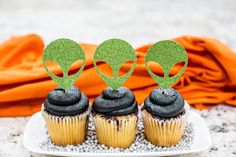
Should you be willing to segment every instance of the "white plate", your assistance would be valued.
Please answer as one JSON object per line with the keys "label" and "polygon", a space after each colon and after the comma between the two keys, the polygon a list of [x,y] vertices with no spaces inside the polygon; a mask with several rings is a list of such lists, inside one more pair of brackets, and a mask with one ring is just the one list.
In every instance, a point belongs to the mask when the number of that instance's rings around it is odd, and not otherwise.
{"label": "white plate", "polygon": [[30,151],[35,153],[51,155],[66,156],[120,156],[168,156],[184,154],[197,152],[202,151],[206,149],[210,146],[211,142],[210,134],[207,126],[204,120],[196,113],[192,111],[190,111],[188,121],[192,123],[193,125],[194,137],[193,142],[189,150],[169,151],[142,153],[88,153],[80,153],[64,152],[46,151],[39,147],[40,143],[42,143],[46,140],[47,136],[45,132],[46,132],[45,123],[42,117],[40,112],[37,113],[32,116],[29,121],[25,129],[23,140],[23,143],[26,148]]}

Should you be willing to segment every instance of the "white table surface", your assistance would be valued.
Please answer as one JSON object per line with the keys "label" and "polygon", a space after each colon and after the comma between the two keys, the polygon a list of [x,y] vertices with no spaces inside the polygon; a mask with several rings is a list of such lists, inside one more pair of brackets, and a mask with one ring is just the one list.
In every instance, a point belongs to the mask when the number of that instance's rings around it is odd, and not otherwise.
{"label": "white table surface", "polygon": [[[183,35],[188,35],[207,36],[217,38],[236,50],[236,0],[184,0],[180,1],[174,0],[167,0],[163,1],[157,0],[120,0],[116,1],[112,0],[52,0],[49,1],[45,0],[0,0],[0,43],[14,35],[24,35],[30,33],[36,33],[43,37],[44,41],[47,43],[59,37],[67,37],[85,43],[93,43],[98,44],[107,39],[116,37],[126,40],[136,47],[150,42],[177,37]],[[206,121],[210,129],[213,144],[210,149],[206,151],[184,156],[197,157],[220,157],[225,156],[230,157],[236,156],[236,108],[223,105],[219,105],[209,110],[201,111],[197,111]],[[42,157],[41,155],[29,153],[23,146],[22,140],[24,128],[29,118],[27,117],[21,117],[19,118],[0,118],[0,157]]]}

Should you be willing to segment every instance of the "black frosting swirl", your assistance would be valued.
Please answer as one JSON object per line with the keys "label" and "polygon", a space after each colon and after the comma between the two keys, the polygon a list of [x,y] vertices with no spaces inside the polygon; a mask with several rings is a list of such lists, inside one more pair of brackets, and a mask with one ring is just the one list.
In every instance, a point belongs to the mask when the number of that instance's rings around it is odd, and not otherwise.
{"label": "black frosting swirl", "polygon": [[77,88],[73,86],[70,89],[66,90],[63,89],[59,87],[55,88],[52,92],[49,93],[44,103],[44,110],[54,115],[61,116],[69,116],[78,114],[82,113],[86,111],[89,105],[89,102],[87,97]]}
{"label": "black frosting swirl", "polygon": [[180,93],[174,89],[172,88],[165,89],[161,88],[155,88],[151,93],[146,99],[144,103],[144,109],[153,115],[156,116],[164,118],[170,118],[176,116],[181,113],[184,109],[184,100]]}
{"label": "black frosting swirl", "polygon": [[115,116],[126,115],[131,113],[135,113],[138,109],[137,101],[135,99],[133,92],[128,89],[124,87],[119,87],[118,89],[114,90],[110,88],[107,88],[103,90],[102,95],[99,96],[94,100],[93,105],[92,107],[95,112],[110,116]]}

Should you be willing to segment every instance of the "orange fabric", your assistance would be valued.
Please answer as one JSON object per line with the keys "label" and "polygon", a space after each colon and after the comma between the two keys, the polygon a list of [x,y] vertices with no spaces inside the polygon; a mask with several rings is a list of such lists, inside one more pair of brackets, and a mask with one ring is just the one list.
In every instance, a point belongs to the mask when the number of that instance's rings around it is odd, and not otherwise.
{"label": "orange fabric", "polygon": [[[44,47],[44,43],[40,37],[36,35],[28,35],[21,37],[14,37],[0,45],[0,116],[27,116],[39,111],[42,104],[49,91],[56,87],[56,85],[47,74],[42,65],[41,59]],[[204,38],[185,36],[174,39],[186,48],[189,58],[189,64],[184,74],[174,86],[184,97],[189,103],[199,109],[204,109],[215,104],[224,103],[232,105],[236,105],[236,54],[230,48],[218,41],[210,38]],[[144,60],[145,54],[150,45],[147,45],[136,49],[137,57],[137,65],[133,74],[124,85],[131,89],[135,94],[140,105],[150,92],[157,86],[147,72],[144,65]],[[93,66],[92,57],[97,45],[87,44],[80,44],[85,52],[87,59],[85,68],[75,85],[79,87],[91,100],[102,92],[106,85],[96,72]],[[53,73],[60,73],[60,69],[54,68]],[[74,65],[71,70],[75,72],[76,68]],[[160,73],[160,69],[156,68],[156,73]],[[124,69],[129,68],[129,65],[125,65]],[[103,63],[98,66],[102,67]],[[178,66],[175,71],[179,70]]]}

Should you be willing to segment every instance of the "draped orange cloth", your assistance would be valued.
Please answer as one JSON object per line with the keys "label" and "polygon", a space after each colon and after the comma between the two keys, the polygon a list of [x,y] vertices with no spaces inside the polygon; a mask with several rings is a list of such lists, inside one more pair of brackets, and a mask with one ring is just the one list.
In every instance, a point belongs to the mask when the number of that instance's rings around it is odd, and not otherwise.
{"label": "draped orange cloth", "polygon": [[[41,59],[44,48],[44,44],[41,38],[36,35],[28,35],[21,37],[13,37],[0,45],[0,116],[27,116],[39,111],[44,100],[48,93],[58,85],[48,76],[43,66]],[[173,87],[179,91],[188,102],[190,104],[199,109],[204,109],[219,103],[223,103],[232,105],[236,105],[236,53],[232,51],[229,47],[214,39],[203,37],[198,37],[185,36],[173,39],[179,43],[187,50],[189,59],[188,67],[183,75]],[[135,94],[140,105],[145,98],[157,85],[146,71],[144,63],[144,57],[150,45],[146,45],[136,49],[137,63],[135,70],[129,79],[125,82],[124,86],[130,88]],[[90,98],[90,102],[106,88],[106,85],[96,72],[93,66],[92,57],[97,45],[87,44],[80,44],[86,53],[86,66],[84,70],[75,85]],[[60,69],[54,68],[52,73],[60,73]],[[72,71],[78,69],[78,65],[71,68]],[[156,67],[155,73],[160,73],[160,69]],[[129,65],[124,65],[124,68],[129,68]],[[180,67],[173,70],[178,71]],[[103,64],[98,65],[102,68]]]}

